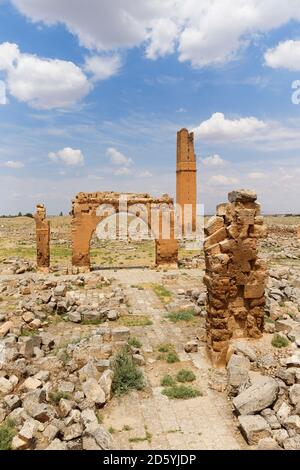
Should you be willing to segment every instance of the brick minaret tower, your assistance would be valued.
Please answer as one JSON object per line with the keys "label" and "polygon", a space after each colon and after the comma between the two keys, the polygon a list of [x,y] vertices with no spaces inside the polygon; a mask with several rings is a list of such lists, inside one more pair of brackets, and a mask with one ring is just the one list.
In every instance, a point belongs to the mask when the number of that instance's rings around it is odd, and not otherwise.
{"label": "brick minaret tower", "polygon": [[186,230],[191,223],[193,233],[196,231],[196,215],[197,193],[197,178],[196,157],[194,149],[194,133],[189,133],[187,129],[181,129],[177,134],[177,167],[176,171],[177,175],[176,182],[176,203],[182,207],[182,227]]}

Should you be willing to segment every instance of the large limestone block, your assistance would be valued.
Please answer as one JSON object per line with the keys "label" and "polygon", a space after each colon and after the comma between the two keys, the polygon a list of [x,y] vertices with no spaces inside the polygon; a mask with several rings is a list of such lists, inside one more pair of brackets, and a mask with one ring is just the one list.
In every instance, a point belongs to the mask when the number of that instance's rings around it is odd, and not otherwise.
{"label": "large limestone block", "polygon": [[204,240],[204,250],[226,239],[227,233],[225,228],[221,228]]}
{"label": "large limestone block", "polygon": [[271,430],[269,425],[265,419],[259,415],[254,416],[239,416],[238,421],[239,419],[239,425],[241,429],[242,433],[245,437],[249,445],[253,445],[257,444],[260,440],[264,438],[271,437]]}
{"label": "large limestone block", "polygon": [[273,378],[265,376],[267,377],[262,377],[262,380],[245,390],[233,399],[233,404],[236,411],[241,415],[251,415],[257,413],[262,410],[272,405],[276,399],[279,391],[279,387],[276,381]]}
{"label": "large limestone block", "polygon": [[222,217],[214,216],[210,218],[206,226],[205,227],[205,233],[209,236],[213,234],[217,231],[224,227],[224,221]]}
{"label": "large limestone block", "polygon": [[240,189],[241,190],[236,190],[229,193],[228,196],[229,202],[233,203],[236,202],[254,202],[257,200],[257,196],[256,192],[252,190]]}

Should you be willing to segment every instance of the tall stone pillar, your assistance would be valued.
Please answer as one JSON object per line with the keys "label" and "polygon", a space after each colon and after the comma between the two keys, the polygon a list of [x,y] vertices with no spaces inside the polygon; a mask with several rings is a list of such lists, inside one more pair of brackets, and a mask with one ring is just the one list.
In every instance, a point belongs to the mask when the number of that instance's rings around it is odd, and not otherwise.
{"label": "tall stone pillar", "polygon": [[256,203],[257,196],[253,191],[239,190],[229,193],[229,203],[221,204],[217,207],[217,215],[211,218],[205,228],[206,237],[204,243],[206,270],[204,281],[207,288],[207,328],[208,346],[214,365],[221,365],[225,362],[230,340],[235,338],[248,337],[258,338],[262,335],[264,324],[265,290],[267,276],[265,263],[258,258],[258,239],[266,236],[266,228],[263,224],[263,218],[260,214],[260,205]]}
{"label": "tall stone pillar", "polygon": [[37,254],[37,267],[38,271],[43,272],[49,272],[50,264],[50,222],[46,218],[46,210],[43,204],[38,204],[34,216],[35,221],[36,225],[36,232]]}
{"label": "tall stone pillar", "polygon": [[196,216],[197,194],[197,178],[196,157],[194,149],[194,133],[189,133],[187,129],[181,129],[177,134],[177,156],[176,179],[176,202],[181,208],[182,213],[181,224],[183,234],[196,231]]}

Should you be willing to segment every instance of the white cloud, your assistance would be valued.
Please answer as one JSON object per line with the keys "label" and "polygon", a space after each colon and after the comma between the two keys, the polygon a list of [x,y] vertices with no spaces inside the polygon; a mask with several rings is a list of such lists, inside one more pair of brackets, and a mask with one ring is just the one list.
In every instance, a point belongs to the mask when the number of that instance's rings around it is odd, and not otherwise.
{"label": "white cloud", "polygon": [[91,73],[93,81],[101,80],[105,80],[119,73],[121,66],[121,60],[119,55],[115,55],[111,56],[95,56],[87,57],[85,62],[84,69],[87,73]]}
{"label": "white cloud", "polygon": [[140,178],[149,178],[153,176],[153,175],[150,171],[146,170],[147,171],[142,171],[137,174],[137,177]]}
{"label": "white cloud", "polygon": [[23,162],[19,161],[8,160],[10,161],[6,161],[4,164],[5,167],[13,169],[20,169],[24,167],[25,166]]}
{"label": "white cloud", "polygon": [[226,119],[223,113],[217,112],[212,115],[210,119],[201,123],[194,131],[197,137],[210,141],[239,140],[257,133],[259,131],[266,129],[267,125],[265,122],[261,121],[254,117],[250,117],[235,119]]}
{"label": "white cloud", "polygon": [[114,175],[118,176],[122,176],[129,175],[133,172],[128,168],[126,167],[122,167],[118,169],[114,172]]}
{"label": "white cloud", "polygon": [[114,148],[112,147],[111,147],[107,149],[106,153],[110,160],[112,164],[117,165],[124,166],[126,167],[132,164],[133,162],[133,160],[132,159],[127,157],[123,154]]}
{"label": "white cloud", "polygon": [[221,158],[218,154],[214,154],[216,155],[209,156],[203,159],[202,158],[202,162],[205,166],[212,167],[217,167],[224,166],[225,164],[225,160]]}
{"label": "white cloud", "polygon": [[175,44],[176,38],[178,31],[178,27],[175,22],[168,18],[162,18],[157,20],[153,26],[149,36],[149,44],[146,50],[146,57],[150,59],[156,59],[171,53],[175,51]]}
{"label": "white cloud", "polygon": [[211,184],[225,186],[236,184],[238,183],[238,179],[234,177],[228,177],[224,175],[215,175],[211,177],[209,181]]}
{"label": "white cloud", "polygon": [[7,91],[19,101],[27,103],[33,108],[44,109],[63,108],[71,106],[80,100],[90,92],[91,86],[87,78],[80,68],[71,62],[61,60],[40,58],[34,55],[28,54],[22,54],[16,44],[6,43],[0,44],[0,70],[4,70]]}
{"label": "white cloud", "polygon": [[50,152],[48,155],[49,159],[57,163],[63,163],[68,166],[83,166],[84,164],[84,157],[81,151],[81,150],[72,149],[72,148],[67,147],[57,152]]}
{"label": "white cloud", "polygon": [[116,0],[108,2],[107,0],[53,0],[12,0],[13,4],[25,15],[33,21],[51,25],[63,22],[69,31],[78,37],[80,44],[91,50],[108,51],[144,45],[146,52],[146,56],[152,59],[172,53],[176,48],[180,61],[190,61],[196,68],[214,64],[222,64],[237,57],[241,50],[260,35],[286,24],[291,20],[300,21],[300,0],[245,0],[187,0],[183,1],[173,0]]}
{"label": "white cloud", "polygon": [[268,49],[264,56],[265,58],[266,65],[270,67],[275,69],[280,68],[286,69],[292,71],[300,71],[300,41],[291,40],[287,40],[278,44],[275,48]]}
{"label": "white cloud", "polygon": [[4,82],[0,80],[0,105],[5,105],[7,104],[6,91],[6,87]]}
{"label": "white cloud", "polygon": [[250,172],[252,173],[248,173],[250,174],[248,175],[250,179],[256,180],[263,179],[265,178],[265,174],[261,172]]}

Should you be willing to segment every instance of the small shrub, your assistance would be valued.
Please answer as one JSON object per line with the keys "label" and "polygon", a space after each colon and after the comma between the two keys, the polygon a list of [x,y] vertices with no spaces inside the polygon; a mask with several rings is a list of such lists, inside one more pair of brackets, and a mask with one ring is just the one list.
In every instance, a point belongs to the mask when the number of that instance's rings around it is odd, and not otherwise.
{"label": "small shrub", "polygon": [[117,395],[121,395],[126,393],[132,389],[141,390],[145,387],[143,374],[141,371],[136,365],[133,360],[128,347],[125,346],[116,356],[113,365],[114,376],[113,379],[112,388],[113,392]]}
{"label": "small shrub", "polygon": [[186,369],[182,369],[177,373],[176,378],[177,381],[183,383],[187,382],[191,382],[195,380],[196,378],[195,374],[190,370]]}
{"label": "small shrub", "polygon": [[110,427],[108,430],[110,434],[114,434],[115,433],[115,429],[111,426]]}
{"label": "small shrub", "polygon": [[53,403],[58,404],[61,399],[69,399],[70,397],[70,395],[66,392],[58,391],[54,391],[49,393],[49,400]]}
{"label": "small shrub", "polygon": [[198,390],[189,386],[179,385],[180,386],[174,385],[176,386],[169,387],[164,389],[162,393],[171,399],[188,399],[197,397],[202,395],[201,391]]}
{"label": "small shrub", "polygon": [[172,363],[179,362],[179,358],[176,352],[175,351],[173,352],[169,352],[166,357],[166,360],[168,363]]}
{"label": "small shrub", "polygon": [[176,323],[180,321],[190,321],[194,319],[194,311],[192,310],[186,310],[188,311],[184,311],[172,312],[167,315],[167,317],[171,322]]}
{"label": "small shrub", "polygon": [[4,423],[0,425],[0,450],[10,450],[11,448],[11,444],[13,439],[16,434],[15,423],[11,420],[7,419]]}
{"label": "small shrub", "polygon": [[275,334],[273,337],[271,345],[276,348],[281,348],[286,347],[290,344],[289,343],[288,339],[278,334]]}
{"label": "small shrub", "polygon": [[129,346],[140,349],[142,346],[141,342],[135,337],[130,337],[128,341]]}
{"label": "small shrub", "polygon": [[165,375],[161,380],[161,386],[165,387],[169,387],[175,385],[175,381],[173,377],[169,375]]}

